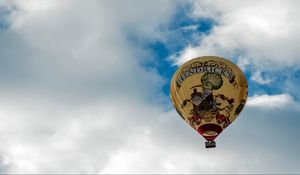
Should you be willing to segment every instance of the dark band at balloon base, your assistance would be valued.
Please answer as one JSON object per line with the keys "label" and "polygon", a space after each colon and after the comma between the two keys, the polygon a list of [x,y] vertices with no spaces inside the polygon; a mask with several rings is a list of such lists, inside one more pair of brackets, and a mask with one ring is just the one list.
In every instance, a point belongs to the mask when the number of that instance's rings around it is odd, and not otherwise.
{"label": "dark band at balloon base", "polygon": [[[207,141],[212,141],[221,133],[223,129],[219,125],[213,124],[205,124],[201,126],[198,129],[198,133],[204,137]],[[212,133],[211,135],[209,134]]]}

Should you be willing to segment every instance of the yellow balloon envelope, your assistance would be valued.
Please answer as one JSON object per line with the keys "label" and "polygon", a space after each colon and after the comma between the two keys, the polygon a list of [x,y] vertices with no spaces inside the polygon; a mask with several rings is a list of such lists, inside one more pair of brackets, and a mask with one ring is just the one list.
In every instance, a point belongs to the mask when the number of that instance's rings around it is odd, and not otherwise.
{"label": "yellow balloon envelope", "polygon": [[202,57],[198,57],[186,62],[178,68],[172,78],[170,88],[170,94],[171,100],[178,114],[192,127],[207,140],[206,144],[206,148],[215,147],[214,139],[227,127],[235,120],[242,110],[247,100],[248,88],[247,80],[241,70],[234,64],[228,60],[220,57],[212,56],[206,56]]}

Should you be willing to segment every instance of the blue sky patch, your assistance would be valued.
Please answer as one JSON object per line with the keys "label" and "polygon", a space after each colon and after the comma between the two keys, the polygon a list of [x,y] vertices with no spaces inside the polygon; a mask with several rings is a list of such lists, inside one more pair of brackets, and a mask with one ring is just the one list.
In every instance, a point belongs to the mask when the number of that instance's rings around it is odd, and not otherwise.
{"label": "blue sky patch", "polygon": [[300,85],[300,69],[296,67],[290,67],[286,69],[281,69],[270,71],[262,71],[262,77],[268,77],[271,79],[270,83],[262,84],[255,81],[251,79],[251,78],[255,72],[253,68],[249,67],[248,67],[245,72],[244,72],[247,78],[249,86],[249,96],[267,94],[271,95],[278,94],[287,93],[293,96],[295,100],[300,100],[300,91],[299,93]]}
{"label": "blue sky patch", "polygon": [[186,47],[190,45],[194,46],[198,44],[199,40],[199,36],[208,34],[216,23],[212,20],[206,18],[204,19],[195,19],[190,17],[189,15],[192,9],[189,5],[187,5],[179,8],[179,9],[172,19],[167,27],[161,31],[164,37],[162,40],[151,42],[146,41],[145,48],[150,49],[153,54],[155,60],[153,63],[145,65],[147,67],[151,67],[155,68],[164,79],[166,79],[166,84],[162,88],[164,94],[169,96],[169,89],[170,83],[172,76],[178,67],[169,60],[170,56],[175,54],[181,51]]}
{"label": "blue sky patch", "polygon": [[6,29],[10,27],[10,23],[9,19],[8,19],[12,12],[12,10],[6,6],[0,4],[0,29]]}

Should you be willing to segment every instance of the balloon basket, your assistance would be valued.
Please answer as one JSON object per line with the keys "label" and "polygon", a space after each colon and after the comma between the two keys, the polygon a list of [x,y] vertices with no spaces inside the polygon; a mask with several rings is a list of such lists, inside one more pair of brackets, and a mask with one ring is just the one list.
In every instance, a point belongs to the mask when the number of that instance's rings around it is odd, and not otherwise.
{"label": "balloon basket", "polygon": [[216,142],[214,141],[209,141],[205,142],[205,147],[208,148],[215,148],[216,146]]}

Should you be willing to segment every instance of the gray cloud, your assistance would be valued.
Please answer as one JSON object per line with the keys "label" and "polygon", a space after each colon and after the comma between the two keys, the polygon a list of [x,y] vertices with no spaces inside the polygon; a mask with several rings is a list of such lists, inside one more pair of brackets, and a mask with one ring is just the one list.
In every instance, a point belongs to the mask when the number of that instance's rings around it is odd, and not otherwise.
{"label": "gray cloud", "polygon": [[135,29],[135,33],[146,38],[150,38],[155,35],[160,24],[164,24],[171,16],[176,3],[169,1],[160,2],[156,1],[142,2],[136,1],[134,6],[130,2],[92,1],[88,3],[81,1],[44,1],[43,3],[35,1],[11,1],[8,5],[17,7],[8,18],[12,24],[9,29],[0,31],[1,39],[0,43],[1,49],[1,107],[0,111],[1,139],[1,152],[5,153],[3,159],[9,166],[8,173],[14,173],[89,172],[101,172],[109,161],[130,138],[135,136],[144,125],[145,121],[155,114],[151,110],[161,110],[150,103],[159,97],[158,93],[163,81],[156,71],[147,70],[140,66],[139,56],[152,56],[137,51],[139,46],[132,46],[126,35],[128,30]]}
{"label": "gray cloud", "polygon": [[[143,3],[137,2],[135,7],[126,2],[111,2],[105,1],[99,2],[93,1],[86,3],[81,1],[45,2],[45,4],[32,1],[28,4],[21,1],[15,1],[18,9],[11,14],[12,24],[10,30],[4,31],[0,31],[4,38],[1,43],[1,63],[2,79],[9,91],[15,88],[19,91],[19,86],[24,90],[51,96],[87,96],[92,99],[95,96],[113,93],[120,93],[141,96],[145,88],[149,91],[161,86],[162,80],[156,72],[146,70],[140,67],[140,57],[146,55],[135,51],[140,46],[132,46],[127,39],[126,31],[134,29],[137,34],[149,38],[156,34],[155,30],[159,25],[164,23],[172,14],[172,10],[175,4],[166,1],[158,7],[156,2],[152,2]],[[144,21],[144,16],[147,16],[148,21]],[[49,7],[44,5],[49,3]],[[152,94],[157,92],[153,90]]]}

